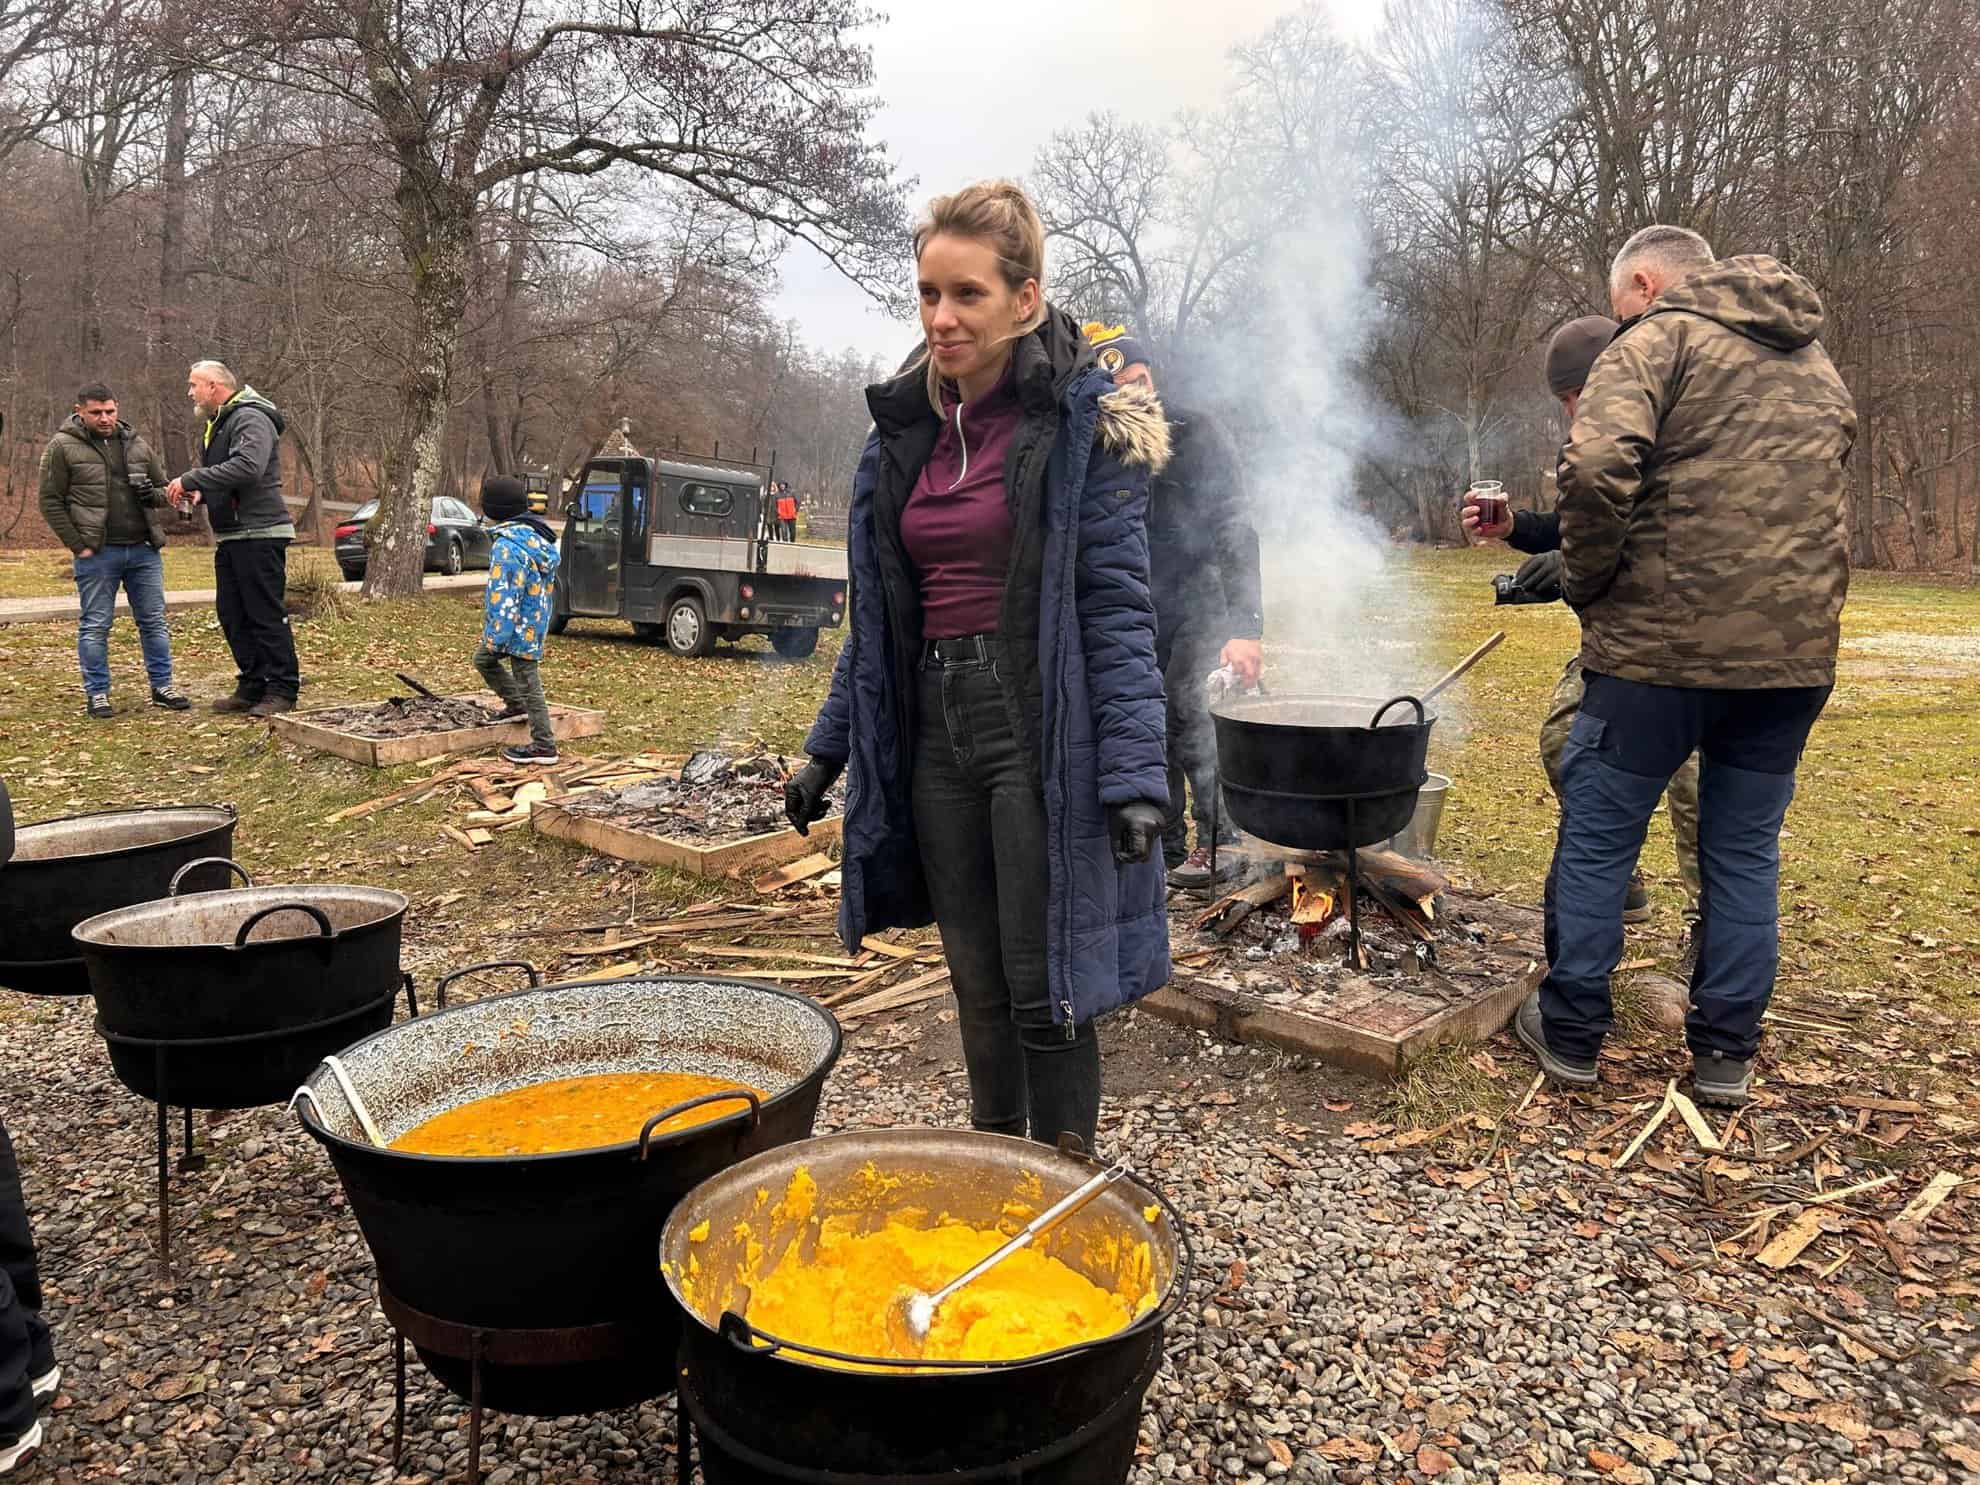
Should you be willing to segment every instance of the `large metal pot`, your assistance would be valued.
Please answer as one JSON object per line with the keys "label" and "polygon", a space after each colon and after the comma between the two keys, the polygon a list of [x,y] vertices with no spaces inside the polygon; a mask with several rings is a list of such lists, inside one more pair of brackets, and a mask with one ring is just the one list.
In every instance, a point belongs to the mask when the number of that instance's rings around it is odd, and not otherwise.
{"label": "large metal pot", "polygon": [[[769,1336],[735,1313],[749,1276],[747,1246],[752,1239],[771,1248],[797,1234],[766,1227],[769,1211],[800,1166],[817,1181],[823,1215],[851,1214],[876,1224],[892,1213],[915,1211],[929,1224],[946,1217],[1009,1230],[1011,1202],[1038,1210],[1084,1181],[1096,1168],[1088,1161],[1021,1139],[961,1130],[893,1129],[833,1135],[787,1146],[734,1166],[688,1193],[668,1220],[659,1247],[667,1285],[689,1317],[681,1347],[681,1403],[699,1438],[701,1468],[708,1485],[867,1481],[1022,1482],[1026,1485],[1104,1485],[1125,1480],[1133,1461],[1144,1395],[1160,1363],[1165,1322],[1186,1296],[1192,1261],[1177,1213],[1158,1192],[1133,1180],[1119,1181],[1045,1240],[1046,1251],[1108,1288],[1124,1284],[1142,1244],[1148,1246],[1157,1303],[1129,1327],[1111,1336],[1035,1357],[988,1364],[879,1362],[862,1371],[827,1367],[785,1338]],[[885,1208],[873,1206],[875,1192],[884,1188]]]}
{"label": "large metal pot", "polygon": [[[70,935],[76,923],[113,909],[165,897],[171,879],[193,860],[228,856],[237,816],[232,806],[177,806],[110,811],[56,818],[18,827],[12,860],[0,866],[0,986],[32,994],[87,994],[91,989],[85,966]],[[188,876],[185,886],[195,892],[226,884],[225,868],[214,866]]]}
{"label": "large metal pot", "polygon": [[393,998],[401,987],[400,946],[407,898],[385,889],[337,885],[277,885],[168,897],[91,917],[73,929],[98,1006],[97,1023],[120,1081],[144,1098],[188,1108],[242,1108],[283,1101],[325,1054],[391,1022]]}
{"label": "large metal pot", "polygon": [[408,1154],[371,1145],[330,1069],[317,1070],[298,1096],[298,1117],[330,1155],[377,1265],[386,1311],[437,1377],[464,1399],[472,1394],[473,1349],[481,1354],[481,1400],[500,1411],[555,1415],[628,1405],[669,1391],[681,1316],[659,1281],[655,1253],[662,1225],[684,1192],[740,1159],[810,1134],[826,1075],[839,1057],[841,1034],[832,1015],[801,996],[741,980],[665,977],[550,986],[495,996],[404,1022],[350,1047],[339,1058],[387,1144],[429,1118],[471,1100],[550,1079],[626,1071],[678,1071],[735,1079],[768,1094],[706,1124],[601,1148],[541,1156],[484,1158]]}
{"label": "large metal pot", "polygon": [[1277,695],[1225,701],[1213,709],[1222,794],[1234,822],[1261,840],[1303,850],[1339,850],[1381,842],[1407,826],[1425,780],[1429,736],[1435,720],[1413,696],[1388,700],[1318,695]]}

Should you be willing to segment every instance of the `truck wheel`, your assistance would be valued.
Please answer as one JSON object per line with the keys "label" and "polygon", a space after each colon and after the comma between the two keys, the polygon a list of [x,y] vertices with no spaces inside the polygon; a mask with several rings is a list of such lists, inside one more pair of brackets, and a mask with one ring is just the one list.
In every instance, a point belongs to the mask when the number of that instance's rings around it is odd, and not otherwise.
{"label": "truck wheel", "polygon": [[770,636],[773,648],[780,657],[792,661],[808,658],[815,652],[818,641],[818,630],[814,628],[787,628],[773,630]]}
{"label": "truck wheel", "polygon": [[684,595],[671,603],[665,623],[665,642],[670,651],[684,658],[697,658],[707,655],[712,648],[714,637],[701,600],[695,595]]}
{"label": "truck wheel", "polygon": [[661,623],[633,621],[631,627],[636,638],[642,642],[653,644],[659,643],[664,639],[665,629]]}

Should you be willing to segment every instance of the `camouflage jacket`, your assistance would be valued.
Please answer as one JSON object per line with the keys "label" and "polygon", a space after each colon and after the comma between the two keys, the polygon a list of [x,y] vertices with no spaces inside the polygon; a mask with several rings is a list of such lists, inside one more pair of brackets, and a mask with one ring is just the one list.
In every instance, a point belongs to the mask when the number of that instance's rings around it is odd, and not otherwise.
{"label": "camouflage jacket", "polygon": [[1675,286],[1622,328],[1594,365],[1557,472],[1566,596],[1582,617],[1585,668],[1645,683],[1708,688],[1768,688],[1832,684],[1848,575],[1844,512],[1845,466],[1858,426],[1852,398],[1818,339],[1824,311],[1813,285],[1769,256],[1724,258]]}

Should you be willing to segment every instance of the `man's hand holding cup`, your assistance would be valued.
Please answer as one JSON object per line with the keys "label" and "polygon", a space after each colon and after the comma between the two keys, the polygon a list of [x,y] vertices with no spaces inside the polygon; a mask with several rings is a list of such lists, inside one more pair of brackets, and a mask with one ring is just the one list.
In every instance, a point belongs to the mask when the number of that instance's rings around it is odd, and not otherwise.
{"label": "man's hand holding cup", "polygon": [[1460,518],[1461,527],[1468,544],[1480,544],[1487,541],[1502,541],[1512,533],[1514,519],[1509,500],[1500,481],[1482,480],[1473,482],[1463,497]]}

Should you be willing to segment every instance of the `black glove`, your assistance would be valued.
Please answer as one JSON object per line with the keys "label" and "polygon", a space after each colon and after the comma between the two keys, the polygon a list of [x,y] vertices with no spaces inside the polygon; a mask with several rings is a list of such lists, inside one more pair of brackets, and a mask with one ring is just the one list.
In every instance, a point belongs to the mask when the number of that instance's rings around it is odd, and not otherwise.
{"label": "black glove", "polygon": [[1137,800],[1107,808],[1108,832],[1114,858],[1121,866],[1148,861],[1162,835],[1165,824],[1165,815],[1162,809],[1147,801]]}
{"label": "black glove", "polygon": [[1563,557],[1559,549],[1530,556],[1512,576],[1500,575],[1494,578],[1495,602],[1500,605],[1511,604],[1549,603],[1561,600],[1563,596]]}
{"label": "black glove", "polygon": [[826,814],[825,796],[839,778],[844,766],[841,762],[813,759],[786,783],[784,795],[785,814],[791,825],[802,836],[808,836],[808,826]]}

